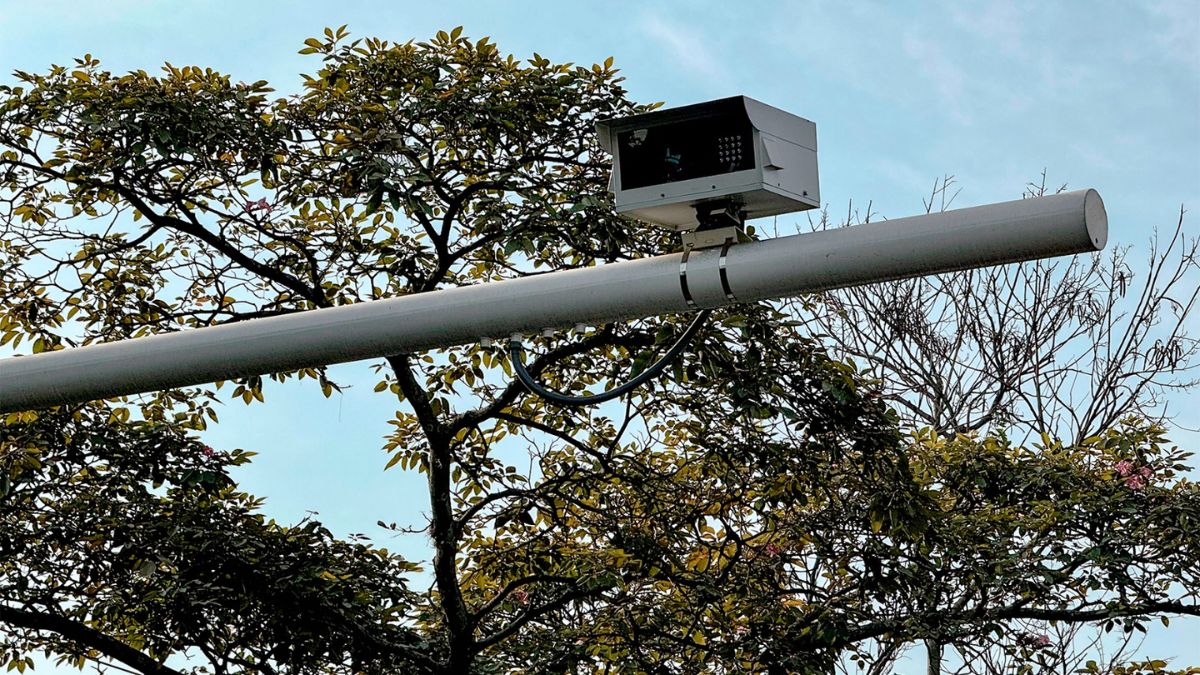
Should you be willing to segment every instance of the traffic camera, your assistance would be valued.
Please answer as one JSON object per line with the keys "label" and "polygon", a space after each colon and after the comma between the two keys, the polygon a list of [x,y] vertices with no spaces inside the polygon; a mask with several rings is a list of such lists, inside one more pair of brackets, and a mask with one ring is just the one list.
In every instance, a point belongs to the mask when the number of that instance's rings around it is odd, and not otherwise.
{"label": "traffic camera", "polygon": [[815,123],[744,96],[740,96],[598,122],[597,129],[602,146],[614,156],[610,185],[617,211],[679,231],[693,230],[718,211],[739,221],[814,208],[820,206]]}

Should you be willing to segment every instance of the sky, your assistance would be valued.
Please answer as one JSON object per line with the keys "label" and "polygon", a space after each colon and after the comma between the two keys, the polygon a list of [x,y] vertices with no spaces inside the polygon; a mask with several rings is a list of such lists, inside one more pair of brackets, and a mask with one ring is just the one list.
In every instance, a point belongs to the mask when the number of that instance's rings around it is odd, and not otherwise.
{"label": "sky", "polygon": [[[835,212],[870,202],[876,218],[917,214],[937,177],[954,175],[961,189],[955,207],[1014,199],[1046,169],[1049,184],[1097,188],[1108,206],[1111,246],[1131,246],[1135,257],[1144,256],[1153,230],[1173,227],[1181,209],[1200,206],[1200,0],[1121,2],[690,2],[387,2],[79,0],[0,0],[0,83],[15,69],[38,71],[89,52],[114,72],[171,64],[211,67],[244,81],[269,80],[280,95],[299,91],[299,73],[318,69],[316,58],[297,55],[305,38],[346,23],[353,36],[407,41],[462,25],[468,37],[490,36],[504,52],[589,64],[613,57],[634,100],[679,105],[742,93],[810,119],[818,126],[821,197]],[[386,397],[370,393],[376,380],[368,362],[333,367],[333,379],[353,387],[327,401],[312,387],[268,386],[266,405],[230,404],[205,439],[218,448],[242,447],[261,453],[238,477],[247,490],[267,498],[265,512],[285,523],[313,514],[341,536],[358,531],[417,560],[427,555],[421,538],[381,538],[377,520],[422,526],[425,490],[421,475],[382,470],[387,457],[379,448],[394,410]],[[1200,663],[1195,623],[1173,622],[1170,629],[1154,628],[1144,650],[1158,657],[1179,656],[1178,665]],[[1200,428],[1200,397],[1177,401],[1182,426]],[[899,672],[920,672],[920,662],[908,660]],[[1200,441],[1200,436],[1179,432],[1180,441]]]}

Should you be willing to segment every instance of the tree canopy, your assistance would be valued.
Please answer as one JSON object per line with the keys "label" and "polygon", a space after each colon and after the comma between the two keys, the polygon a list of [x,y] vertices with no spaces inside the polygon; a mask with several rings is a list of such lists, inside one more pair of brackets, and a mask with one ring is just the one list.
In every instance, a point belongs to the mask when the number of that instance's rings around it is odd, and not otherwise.
{"label": "tree canopy", "polygon": [[[145,673],[466,672],[582,673],[825,672],[854,658],[878,673],[905,644],[996,645],[1031,665],[1052,658],[1053,644],[1020,628],[1027,620],[1139,630],[1153,617],[1200,614],[1200,491],[1181,475],[1188,455],[1167,443],[1162,426],[1134,416],[1086,438],[1017,443],[1000,431],[961,434],[907,425],[851,363],[833,358],[787,307],[766,304],[719,312],[682,361],[654,384],[600,409],[560,408],[524,393],[500,349],[481,345],[388,357],[376,391],[397,399],[387,467],[427,475],[430,561],[406,561],[368,541],[339,541],[317,523],[275,524],[228,476],[253,453],[207,449],[196,434],[217,420],[214,387],[8,415],[0,443],[0,655],[22,672],[40,650],[79,666],[98,660]],[[606,189],[608,164],[592,133],[596,120],[649,110],[629,100],[611,60],[590,67],[515,58],[456,29],[423,42],[352,41],[343,27],[305,41],[303,51],[321,62],[297,94],[272,98],[272,88],[191,65],[113,75],[90,55],[0,88],[0,345],[34,352],[226,323],[668,252],[671,238],[615,215]],[[537,339],[528,369],[564,392],[600,391],[671,340],[686,319],[668,317]],[[309,379],[328,395],[338,387],[320,368],[240,380],[224,390],[251,403],[271,394],[270,380]],[[413,587],[419,567],[431,577],[430,588]]]}

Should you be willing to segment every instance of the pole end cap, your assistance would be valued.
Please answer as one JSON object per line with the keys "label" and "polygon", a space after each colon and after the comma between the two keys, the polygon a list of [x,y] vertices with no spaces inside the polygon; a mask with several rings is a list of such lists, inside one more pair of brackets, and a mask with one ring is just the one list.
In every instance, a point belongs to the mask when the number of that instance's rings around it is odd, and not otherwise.
{"label": "pole end cap", "polygon": [[1106,211],[1101,197],[1095,189],[1088,189],[1085,194],[1084,201],[1084,211],[1085,225],[1090,239],[1095,251],[1104,249],[1108,236],[1108,223]]}

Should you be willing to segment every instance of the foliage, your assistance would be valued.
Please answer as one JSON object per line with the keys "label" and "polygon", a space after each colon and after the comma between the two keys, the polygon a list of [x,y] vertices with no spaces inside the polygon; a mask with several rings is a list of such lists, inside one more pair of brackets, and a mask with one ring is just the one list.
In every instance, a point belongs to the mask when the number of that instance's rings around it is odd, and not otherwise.
{"label": "foliage", "polygon": [[5,422],[0,454],[0,528],[4,533],[0,566],[0,620],[9,625],[0,642],[5,661],[23,669],[32,650],[41,649],[81,668],[87,660],[108,657],[147,672],[174,672],[158,665],[170,655],[192,650],[210,659],[247,667],[274,663],[293,672],[319,672],[330,660],[355,662],[362,670],[420,672],[427,648],[406,624],[419,603],[402,578],[416,567],[381,549],[335,539],[315,521],[284,527],[256,513],[259,501],[235,489],[226,469],[247,462],[252,452],[214,452],[171,424],[115,421],[104,407],[88,406],[77,409],[12,415]]}
{"label": "foliage", "polygon": [[[1046,433],[1077,445],[1116,427],[1129,416],[1164,425],[1170,417],[1170,395],[1195,387],[1197,340],[1189,331],[1200,290],[1196,239],[1185,231],[1183,209],[1173,230],[1152,236],[1149,258],[1141,269],[1131,262],[1128,247],[1112,246],[1112,252],[964,271],[826,292],[797,311],[813,333],[826,335],[833,355],[860,364],[869,387],[894,407],[904,428],[929,427],[942,434],[985,432],[1016,438],[1023,445]],[[1091,656],[1099,656],[1103,632],[1086,639],[1078,628],[1042,625],[1010,631],[1013,635],[1060,633],[1055,649],[1038,651],[1046,659],[1053,652],[1060,670],[1084,666]],[[966,672],[998,672],[1015,646],[1003,637],[957,645]],[[947,210],[959,194],[953,176],[936,180],[924,210]],[[1068,187],[1048,188],[1045,170],[1038,181],[1028,183],[1023,197],[1039,197]],[[851,206],[841,227],[873,216],[869,204],[864,217]],[[814,226],[820,230],[833,226],[826,208]],[[926,643],[932,660],[946,646]],[[1121,662],[1121,650],[1106,657],[1113,663]],[[1078,648],[1090,642],[1096,650]]]}
{"label": "foliage", "polygon": [[[874,646],[927,639],[964,644],[1027,619],[1099,623],[1136,631],[1151,615],[1196,614],[1198,490],[1176,474],[1185,455],[1165,444],[1160,428],[1134,420],[1076,444],[1024,448],[1003,437],[902,431],[894,412],[850,365],[831,359],[790,314],[759,305],[720,315],[672,373],[618,405],[580,412],[548,405],[509,381],[504,356],[480,345],[389,357],[376,391],[398,398],[388,465],[428,475],[432,588],[414,595],[404,585],[413,565],[363,543],[338,542],[314,522],[287,528],[262,519],[255,500],[230,486],[224,467],[247,460],[244,453],[206,455],[192,434],[214,420],[211,390],[175,391],[113,404],[23,413],[7,420],[1,455],[17,490],[0,505],[6,539],[0,620],[16,628],[5,647],[14,663],[39,648],[70,659],[111,659],[142,672],[171,672],[163,661],[186,650],[218,672],[825,672],[846,655],[868,658]],[[302,49],[322,61],[298,95],[269,99],[270,88],[191,66],[113,76],[89,56],[0,90],[0,343],[38,351],[422,292],[662,252],[672,244],[665,236],[614,216],[606,189],[607,163],[592,137],[596,119],[648,110],[628,101],[610,60],[589,68],[502,55],[489,40],[470,41],[457,29],[426,42],[348,41],[344,29],[329,29]],[[599,390],[672,338],[679,321],[665,318],[538,340],[529,370],[563,391]],[[270,393],[260,376],[238,380],[232,393],[251,403]],[[316,368],[271,376],[311,378],[329,395],[337,386]],[[520,462],[499,447],[520,447]]]}

